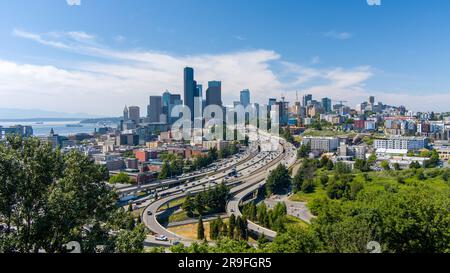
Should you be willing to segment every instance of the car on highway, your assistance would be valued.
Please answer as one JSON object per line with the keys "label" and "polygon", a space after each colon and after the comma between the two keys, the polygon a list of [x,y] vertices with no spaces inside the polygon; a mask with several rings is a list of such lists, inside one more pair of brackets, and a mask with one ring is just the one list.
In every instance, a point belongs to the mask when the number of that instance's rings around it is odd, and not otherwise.
{"label": "car on highway", "polygon": [[167,237],[163,235],[158,235],[160,236],[156,236],[155,239],[155,240],[160,241],[168,241],[168,238]]}
{"label": "car on highway", "polygon": [[147,215],[150,216],[154,214],[150,211],[147,211]]}

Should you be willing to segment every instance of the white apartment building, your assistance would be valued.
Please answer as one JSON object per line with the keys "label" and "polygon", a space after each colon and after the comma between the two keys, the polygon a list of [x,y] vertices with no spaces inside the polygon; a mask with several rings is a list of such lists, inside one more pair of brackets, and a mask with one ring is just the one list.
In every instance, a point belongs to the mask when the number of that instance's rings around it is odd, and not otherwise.
{"label": "white apartment building", "polygon": [[385,139],[377,139],[375,140],[373,145],[375,149],[385,149],[406,150],[419,150],[427,147],[428,143],[428,142],[427,138],[423,137],[391,137],[393,138]]}
{"label": "white apartment building", "polygon": [[302,141],[303,146],[304,145],[310,145],[312,151],[327,152],[337,151],[337,149],[339,145],[339,140],[338,138],[330,137],[304,137]]}

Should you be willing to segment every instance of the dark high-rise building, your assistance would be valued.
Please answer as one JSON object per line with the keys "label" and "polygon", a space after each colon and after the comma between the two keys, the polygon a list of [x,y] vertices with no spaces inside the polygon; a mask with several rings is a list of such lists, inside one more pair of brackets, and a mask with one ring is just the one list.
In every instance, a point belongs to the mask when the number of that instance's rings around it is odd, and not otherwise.
{"label": "dark high-rise building", "polygon": [[130,106],[129,108],[128,106],[129,115],[129,119],[135,123],[135,124],[139,124],[140,122],[140,108],[137,106]]}
{"label": "dark high-rise building", "polygon": [[[148,117],[150,122],[153,123],[161,122],[165,122],[165,120],[161,120],[161,116],[163,113],[163,101],[161,96],[150,96],[150,98],[148,108]],[[170,101],[170,96],[169,99]]]}
{"label": "dark high-rise building", "polygon": [[240,103],[245,107],[247,107],[250,103],[250,91],[247,89],[243,89],[245,90],[241,91],[240,96]]}
{"label": "dark high-rise building", "polygon": [[328,98],[323,98],[322,101],[321,105],[325,112],[326,113],[327,113],[331,112],[332,108],[332,100]]}
{"label": "dark high-rise building", "polygon": [[171,94],[170,92],[166,90],[163,94],[162,97],[162,113],[168,118],[170,113],[169,108],[170,106]]}
{"label": "dark high-rise building", "polygon": [[196,82],[194,80],[194,72],[193,68],[187,67],[184,70],[184,105],[188,107],[190,109],[191,113],[191,121],[195,120],[194,119],[194,98],[196,94],[197,90]]}
{"label": "dark high-rise building", "polygon": [[184,103],[183,102],[180,95],[178,94],[173,94],[168,91],[167,91],[163,93],[162,98],[162,114],[166,116],[166,120],[168,124],[172,124],[180,117],[174,117],[176,118],[171,117],[171,114],[174,107],[178,105],[182,105]]}
{"label": "dark high-rise building", "polygon": [[375,104],[375,97],[374,96],[370,96],[369,99],[369,103],[373,105]]}
{"label": "dark high-rise building", "polygon": [[201,84],[197,84],[196,82],[196,88],[195,97],[199,97],[202,98],[203,96],[203,86]]}
{"label": "dark high-rise building", "polygon": [[279,121],[281,126],[287,125],[288,123],[289,115],[288,117],[289,109],[289,102],[286,102],[283,97],[282,101],[276,102],[277,107],[278,105],[279,117]]}
{"label": "dark high-rise building", "polygon": [[217,105],[222,107],[221,88],[221,82],[219,81],[211,81],[209,82],[208,83],[208,88],[206,92],[206,106],[213,105]]}
{"label": "dark high-rise building", "polygon": [[307,107],[309,102],[312,101],[312,96],[311,94],[307,94],[303,96],[303,102],[302,102],[304,107]]}
{"label": "dark high-rise building", "polygon": [[277,98],[269,98],[268,107],[268,111],[271,111],[272,107],[272,106],[276,105],[277,100],[275,99]]}

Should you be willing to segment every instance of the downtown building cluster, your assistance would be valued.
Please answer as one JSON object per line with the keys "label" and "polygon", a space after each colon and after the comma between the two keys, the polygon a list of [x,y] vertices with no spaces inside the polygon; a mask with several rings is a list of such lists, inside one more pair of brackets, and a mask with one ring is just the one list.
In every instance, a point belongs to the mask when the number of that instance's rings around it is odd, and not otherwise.
{"label": "downtown building cluster", "polygon": [[[347,162],[352,167],[356,159],[367,160],[369,156],[376,155],[380,161],[399,162],[405,167],[412,162],[424,163],[427,159],[417,156],[424,149],[438,151],[441,160],[445,162],[450,159],[450,119],[448,113],[419,112],[408,111],[404,106],[392,106],[377,102],[374,95],[352,108],[347,101],[337,100],[328,97],[317,99],[306,92],[292,104],[284,98],[269,98],[266,104],[252,103],[250,89],[240,90],[240,99],[229,106],[224,105],[222,98],[222,81],[213,80],[208,82],[206,88],[195,80],[194,68],[186,67],[183,72],[183,93],[166,91],[160,95],[149,96],[147,108],[143,111],[139,106],[126,106],[116,126],[101,126],[92,134],[59,135],[52,130],[47,136],[40,137],[43,141],[51,143],[54,148],[59,147],[66,151],[76,149],[88,155],[99,164],[105,165],[113,175],[124,171],[138,183],[148,183],[156,180],[163,163],[160,156],[171,154],[188,161],[200,156],[206,156],[209,149],[215,147],[219,151],[234,145],[242,145],[234,141],[217,139],[211,140],[205,139],[203,130],[207,120],[203,115],[204,110],[210,106],[218,107],[225,117],[228,110],[242,106],[244,109],[253,108],[259,113],[277,113],[279,127],[293,136],[300,139],[302,144],[310,146],[312,156],[327,155],[335,161]],[[181,114],[173,115],[177,107],[184,107],[190,110],[189,123],[198,124],[202,127],[199,134],[193,135],[188,139],[176,140],[171,126],[181,118]],[[33,127],[18,125],[0,129],[2,138],[9,134],[16,134],[25,137],[33,135]],[[323,127],[332,131],[332,135],[321,135]],[[316,130],[315,135],[308,135],[308,130]],[[246,123],[250,118],[246,112]]]}

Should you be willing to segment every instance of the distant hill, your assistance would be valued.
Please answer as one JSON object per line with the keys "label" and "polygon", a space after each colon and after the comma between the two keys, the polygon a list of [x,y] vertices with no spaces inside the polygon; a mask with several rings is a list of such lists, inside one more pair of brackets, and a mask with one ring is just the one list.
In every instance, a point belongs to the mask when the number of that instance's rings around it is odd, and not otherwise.
{"label": "distant hill", "polygon": [[69,113],[49,111],[38,109],[28,109],[6,108],[0,108],[0,120],[30,120],[34,119],[35,120],[40,119],[38,120],[47,119],[78,119],[97,118],[97,116],[91,115],[84,113]]}
{"label": "distant hill", "polygon": [[119,117],[111,117],[107,118],[95,118],[85,119],[80,122],[80,123],[85,124],[89,124],[106,123],[119,123],[119,122],[121,118]]}

